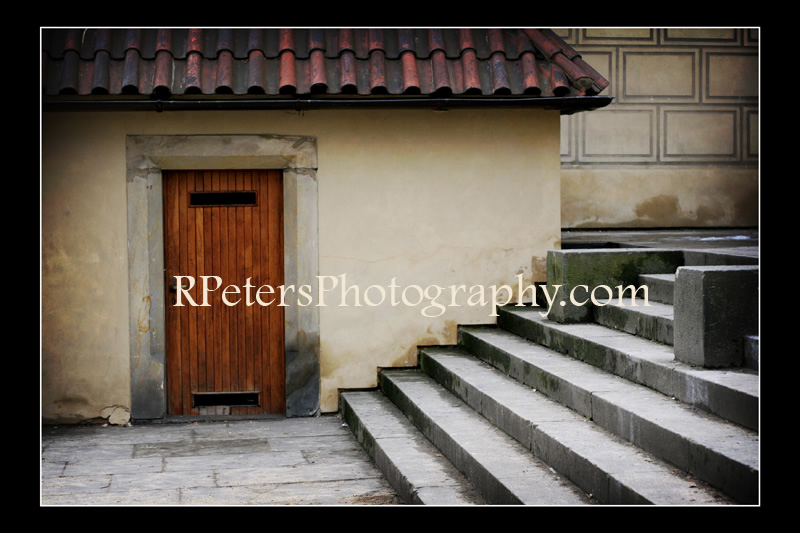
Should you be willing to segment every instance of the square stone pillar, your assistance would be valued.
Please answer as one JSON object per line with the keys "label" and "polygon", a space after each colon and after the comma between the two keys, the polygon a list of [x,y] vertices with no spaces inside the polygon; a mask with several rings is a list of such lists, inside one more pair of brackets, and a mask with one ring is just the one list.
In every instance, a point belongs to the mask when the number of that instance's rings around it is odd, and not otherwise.
{"label": "square stone pillar", "polygon": [[698,266],[694,267],[682,267],[677,270],[674,297],[674,351],[676,360],[692,365],[708,368],[743,366],[745,339],[746,335],[758,335],[758,306],[759,272],[758,266]]}

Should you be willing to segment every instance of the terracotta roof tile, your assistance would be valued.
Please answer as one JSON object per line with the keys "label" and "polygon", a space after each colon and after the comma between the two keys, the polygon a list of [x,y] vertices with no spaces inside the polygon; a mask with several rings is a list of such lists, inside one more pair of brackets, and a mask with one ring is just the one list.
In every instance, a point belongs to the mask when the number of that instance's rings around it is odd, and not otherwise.
{"label": "terracotta roof tile", "polygon": [[224,94],[239,95],[422,95],[441,96],[520,95],[550,97],[595,95],[607,86],[609,82],[584,62],[578,54],[550,30],[517,29],[159,29],[43,29],[42,89],[45,96],[72,95],[152,95],[159,97]]}

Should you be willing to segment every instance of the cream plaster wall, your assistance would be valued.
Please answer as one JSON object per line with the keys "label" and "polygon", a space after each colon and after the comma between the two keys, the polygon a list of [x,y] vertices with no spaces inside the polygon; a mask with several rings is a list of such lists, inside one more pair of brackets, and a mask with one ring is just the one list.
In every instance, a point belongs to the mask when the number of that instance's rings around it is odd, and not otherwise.
{"label": "cream plaster wall", "polygon": [[[130,393],[127,313],[127,283],[125,151],[123,121],[116,125],[77,115],[65,115],[59,120],[44,119],[42,132],[41,281],[42,342],[41,346],[42,418],[74,420],[99,416],[100,409],[113,405],[130,406]],[[116,137],[123,143],[105,142]]]}
{"label": "cream plaster wall", "polygon": [[[101,113],[45,113],[42,126],[42,418],[69,421],[95,417],[108,405],[130,406],[130,363],[126,225],[126,135],[247,134],[307,135],[318,138],[319,275],[345,277],[347,283],[363,290],[376,284],[388,292],[394,277],[398,299],[408,285],[428,286],[514,284],[519,272],[526,283],[544,280],[543,257],[560,242],[559,113],[533,110],[374,111]],[[341,306],[339,289],[325,294],[325,307],[320,307],[321,410],[325,412],[337,409],[337,388],[375,386],[377,366],[415,365],[417,344],[455,343],[456,323],[492,323],[491,306],[471,307],[462,291],[452,308],[448,292],[438,300],[447,304],[447,313],[430,319],[421,314],[422,306],[390,305]]]}

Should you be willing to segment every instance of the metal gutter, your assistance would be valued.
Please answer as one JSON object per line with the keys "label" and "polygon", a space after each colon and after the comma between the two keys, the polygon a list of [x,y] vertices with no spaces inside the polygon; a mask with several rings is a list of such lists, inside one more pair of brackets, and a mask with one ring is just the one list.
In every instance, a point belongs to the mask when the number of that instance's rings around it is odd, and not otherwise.
{"label": "metal gutter", "polygon": [[56,96],[42,98],[42,111],[157,111],[242,110],[312,110],[346,108],[423,108],[436,109],[504,107],[509,108],[539,108],[560,110],[563,115],[605,107],[613,101],[613,97],[603,96],[556,97],[485,96],[477,97],[371,97],[316,97],[300,98],[296,97],[254,98],[169,98],[165,99],[137,98]]}

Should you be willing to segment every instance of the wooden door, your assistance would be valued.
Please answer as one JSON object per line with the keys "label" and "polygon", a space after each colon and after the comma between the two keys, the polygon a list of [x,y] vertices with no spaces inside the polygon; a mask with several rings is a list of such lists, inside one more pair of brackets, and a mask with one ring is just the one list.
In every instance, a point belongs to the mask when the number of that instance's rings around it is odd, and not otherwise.
{"label": "wooden door", "polygon": [[[269,285],[277,291],[283,280],[283,237],[282,172],[278,170],[164,171],[166,330],[166,364],[168,412],[175,415],[285,413],[284,313],[277,300],[270,305],[249,304],[244,293],[247,277],[253,286],[251,300],[260,286]],[[220,288],[208,292],[207,306],[203,306],[203,285],[201,276],[217,276],[222,279]],[[240,299],[236,305],[226,305],[222,298],[224,287],[236,285],[242,293],[227,292],[228,303]],[[182,278],[182,287],[177,287],[174,276],[191,276],[196,283],[183,294],[177,291],[191,284],[188,278]],[[216,287],[216,280],[209,277],[209,289]],[[185,295],[189,295],[196,306],[192,305]],[[271,300],[262,294],[263,303]]]}

